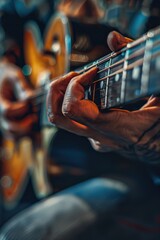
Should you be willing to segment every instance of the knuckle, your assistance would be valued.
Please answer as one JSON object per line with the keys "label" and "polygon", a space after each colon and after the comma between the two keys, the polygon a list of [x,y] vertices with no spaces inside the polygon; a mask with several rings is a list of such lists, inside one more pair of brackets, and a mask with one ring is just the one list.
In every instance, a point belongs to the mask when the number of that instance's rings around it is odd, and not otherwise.
{"label": "knuckle", "polygon": [[57,80],[54,81],[50,84],[49,93],[51,93],[55,91],[57,89],[58,85]]}
{"label": "knuckle", "polygon": [[74,77],[78,74],[76,72],[72,71],[69,73],[69,76],[73,77],[72,76]]}
{"label": "knuckle", "polygon": [[72,71],[67,75],[65,76],[68,77],[71,79],[72,79],[78,76],[78,73],[77,73],[73,71]]}
{"label": "knuckle", "polygon": [[54,114],[49,112],[48,115],[48,121],[53,124],[56,124],[58,121],[58,117]]}
{"label": "knuckle", "polygon": [[71,117],[75,116],[75,110],[76,106],[75,102],[67,102],[67,101],[63,104],[62,109],[62,111],[63,115],[67,117]]}
{"label": "knuckle", "polygon": [[77,85],[77,81],[79,80],[79,76],[75,76],[75,78],[74,76],[70,82],[70,85],[73,87]]}

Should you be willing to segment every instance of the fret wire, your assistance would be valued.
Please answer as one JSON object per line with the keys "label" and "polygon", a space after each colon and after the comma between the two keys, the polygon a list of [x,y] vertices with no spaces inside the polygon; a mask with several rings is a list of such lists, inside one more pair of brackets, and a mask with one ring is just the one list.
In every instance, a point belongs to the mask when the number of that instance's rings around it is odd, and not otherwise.
{"label": "fret wire", "polygon": [[[124,71],[120,69],[120,70],[117,71],[112,74],[109,75],[95,81],[90,85],[94,85],[93,84],[95,85],[95,83],[106,80],[108,81],[108,79],[116,75],[117,74],[121,73]],[[47,94],[47,89],[45,89],[46,87],[45,85],[45,88],[40,89],[44,91],[42,92],[41,93],[39,89],[37,92],[39,91],[39,94],[35,94],[35,96],[33,96],[28,99],[33,100],[34,100],[38,98],[45,97],[43,96]],[[130,70],[134,68],[135,67],[141,66],[143,63],[143,59],[140,59],[136,61],[136,62],[129,65],[128,65],[126,70]],[[157,56],[160,55],[160,52],[155,53],[152,57],[152,58]],[[98,91],[96,88],[94,94],[97,90]],[[51,84],[47,84],[48,86]],[[94,100],[95,102],[95,99]]]}
{"label": "fret wire", "polygon": [[[142,93],[144,94],[141,94],[130,101],[137,99],[136,98],[142,97],[146,97],[147,95],[147,93]],[[107,96],[104,96],[100,99],[105,100],[105,97]],[[101,107],[101,105],[99,104],[96,105],[99,107]],[[96,98],[95,101],[99,99],[100,98]],[[113,107],[113,106],[114,105],[110,106]]]}
{"label": "fret wire", "polygon": [[126,71],[127,73],[128,60],[129,56],[128,58],[129,50],[127,50],[125,54],[125,58],[124,63],[122,75],[121,87],[120,98],[120,102],[123,103],[125,99],[125,95],[126,83],[126,74],[127,76]]}
{"label": "fret wire", "polygon": [[96,85],[93,86],[94,90],[93,88],[93,95],[92,100],[94,103],[95,99],[95,95],[96,89]]}
{"label": "fret wire", "polygon": [[[101,90],[101,88],[96,88],[95,92],[97,92]],[[108,84],[107,86],[109,86]],[[117,83],[118,83],[118,82],[117,81]],[[107,94],[106,95],[107,97]]]}
{"label": "fret wire", "polygon": [[[128,48],[128,46],[127,48],[128,45],[131,50],[132,46],[130,44],[132,43],[128,43],[127,46],[122,49],[116,52],[112,52],[111,54],[107,55],[106,54],[106,58],[102,58],[102,60],[100,59],[101,60],[97,60],[97,63],[93,62],[94,63],[89,66],[82,69],[76,71],[80,74],[83,73],[88,70],[105,62],[108,60],[110,60],[110,59],[115,57],[126,51]],[[137,42],[137,44],[133,46],[133,47],[139,44]],[[134,40],[133,44],[135,42]]]}
{"label": "fret wire", "polygon": [[[118,65],[119,65],[125,61],[125,59],[122,59],[116,62],[110,66],[103,69],[97,72],[98,73],[100,73],[104,71],[110,69],[108,68],[112,68]],[[139,50],[135,53],[131,54],[127,59],[128,60],[130,60],[134,58],[135,57],[137,57],[141,55],[142,53],[143,55],[144,50],[144,46],[143,48]]]}
{"label": "fret wire", "polygon": [[157,27],[152,30],[149,30],[148,33],[145,34],[148,35],[150,38],[155,36],[159,34],[160,34],[160,26]]}
{"label": "fret wire", "polygon": [[109,66],[104,68],[101,70],[97,72],[97,74],[101,73],[109,69],[119,65],[124,62],[124,59],[122,59],[113,64]]}
{"label": "fret wire", "polygon": [[99,63],[98,60],[96,61],[97,63],[93,62],[94,63],[90,65],[90,66],[83,69],[81,69],[77,72],[80,74],[81,74],[90,69],[103,63],[107,61],[107,60],[111,60],[109,59],[111,58],[113,54],[112,53],[107,55],[106,56],[106,57],[101,60],[100,58]]}
{"label": "fret wire", "polygon": [[[128,60],[130,60],[134,58],[134,57],[138,57],[139,56],[145,52],[144,49],[145,51],[145,47],[144,47],[140,49],[136,52],[130,55],[127,59]],[[104,71],[110,69],[108,68],[112,68],[124,62],[126,60],[122,59],[118,61],[110,66],[103,69],[97,72],[98,73],[96,74],[101,73]],[[156,45],[160,44],[160,40],[158,40],[153,43],[153,47],[158,46]]]}
{"label": "fret wire", "polygon": [[[129,48],[130,49],[133,47],[129,45],[131,45],[131,44],[136,42],[137,40],[133,42],[128,44],[126,47],[121,50],[117,52],[112,52],[112,53],[107,55],[106,58],[102,58],[102,61],[100,58],[99,62],[97,59],[98,64],[93,65],[95,64],[93,64],[86,69],[85,70],[85,71],[97,65],[99,65],[103,63],[107,60],[110,60],[110,58],[113,58],[124,52]],[[108,70],[107,69],[115,66],[118,65],[123,62],[123,59],[113,64],[109,67],[105,68],[104,70]],[[158,40],[154,42],[153,45],[154,46],[155,46],[160,43],[160,40]],[[135,54],[137,53],[133,53],[132,55],[131,53],[129,60],[134,57],[136,57]],[[156,35],[159,33],[160,33],[160,28],[156,30],[155,30],[157,34]],[[45,88],[51,84],[49,83],[50,84],[47,84],[43,87]],[[139,53],[143,53],[139,51],[144,49],[144,46],[142,49],[138,50]],[[83,73],[84,71],[84,70],[80,70],[79,73]],[[96,73],[101,73],[99,72],[104,71],[102,70],[101,70]],[[55,78],[54,80],[58,79],[59,78]],[[148,36],[149,34],[151,32],[148,32]],[[63,76],[62,74],[61,78]],[[135,45],[136,46],[138,43]]]}
{"label": "fret wire", "polygon": [[[141,93],[145,93],[147,91],[149,83],[149,79],[150,63],[152,55],[152,52],[149,50],[151,50],[153,46],[153,43],[149,38],[146,42],[144,57],[143,65],[142,70],[141,85]],[[148,65],[149,62],[149,67]]]}
{"label": "fret wire", "polygon": [[[126,70],[130,70],[136,67],[138,67],[142,65],[143,63],[143,59],[140,59],[138,60],[134,63],[131,64],[127,66]],[[123,72],[123,70],[121,69],[117,71],[112,74],[109,75],[95,81],[90,85],[92,85],[98,82],[106,80],[106,79],[114,76],[118,74]],[[155,57],[159,56],[160,54],[160,52],[155,53],[152,57],[152,58]],[[136,62],[137,65],[135,65]]]}
{"label": "fret wire", "polygon": [[[106,85],[106,92],[105,97],[105,101],[106,103],[108,99],[109,87],[109,80],[111,79],[107,78]],[[110,73],[111,69],[108,69],[108,76]],[[109,64],[109,66],[112,62],[112,59],[110,59]]]}
{"label": "fret wire", "polygon": [[[144,96],[146,95],[147,91],[143,93],[138,94],[140,95],[136,97],[135,98],[135,99],[139,97]],[[105,99],[106,95],[101,98],[103,101]],[[99,100],[98,96],[96,99],[95,97],[95,103],[98,99]],[[130,91],[132,91],[131,89]],[[134,100],[133,98],[132,100]]]}
{"label": "fret wire", "polygon": [[[128,43],[127,46],[117,52],[113,52],[110,54],[109,54],[104,58],[97,60],[97,64],[95,64],[95,62],[87,68],[86,67],[85,71],[88,70],[93,67],[97,65],[99,65],[115,57],[124,52],[128,49],[131,49],[139,44],[144,42],[147,39],[153,38],[155,36],[159,34],[160,34],[160,29],[158,26],[158,28],[148,32],[147,34],[138,39],[131,43]],[[116,75],[117,74],[121,73],[123,72],[119,70],[109,75],[95,81],[92,84],[99,82]],[[134,63],[129,65],[128,66],[126,70],[132,69],[134,64],[134,68],[135,67],[135,63],[140,65],[136,65],[139,66],[142,64],[142,60],[139,61],[139,60]],[[124,61],[121,60],[113,64],[109,67],[106,68],[102,71],[104,71],[117,65],[118,65]],[[50,86],[50,83],[44,86],[42,89],[44,93],[45,88]],[[158,41],[154,42],[153,46],[154,45],[155,46],[160,43],[159,39]],[[30,98],[31,99],[36,99],[38,94],[37,95],[35,94],[36,95]],[[151,57],[155,57],[159,55],[159,53],[155,54]],[[84,71],[85,70],[80,70],[79,73],[83,73]],[[134,53],[130,56],[134,57],[135,53]],[[40,95],[43,95],[43,93],[41,94],[40,92],[39,96],[39,97],[41,97]],[[103,70],[101,70],[96,73],[99,73]],[[139,54],[141,50],[142,51],[143,47],[139,52]],[[62,74],[61,78],[63,76]],[[53,79],[56,80],[56,79],[57,78]],[[39,91],[38,89],[37,93]],[[44,95],[46,94],[45,92]],[[40,89],[41,91],[41,88]]]}
{"label": "fret wire", "polygon": [[[127,91],[130,93],[134,92],[133,91],[132,89]],[[101,99],[104,100],[106,96],[105,94]],[[99,100],[99,97],[97,97],[96,96],[95,101]],[[143,94],[139,94],[139,96],[147,94],[145,93]],[[112,96],[114,97],[114,93]],[[137,98],[137,97],[138,96],[134,97]],[[116,96],[116,95],[115,94],[115,96]]]}
{"label": "fret wire", "polygon": [[80,73],[83,73],[84,71],[84,70],[86,71],[93,67],[103,63],[111,58],[113,58],[120,54],[124,52],[128,49],[131,49],[139,44],[144,42],[146,40],[150,38],[152,38],[160,33],[160,27],[157,28],[157,29],[150,31],[144,35],[140,38],[132,42],[127,44],[127,46],[117,52],[114,52],[108,55],[107,54],[105,59],[104,57],[101,59],[97,60],[97,63],[93,62],[93,64],[91,64],[87,69],[87,65],[85,69],[83,69],[78,70],[80,71],[76,70]]}
{"label": "fret wire", "polygon": [[[120,69],[120,70],[117,71],[112,74],[109,75],[97,80],[90,85],[94,85],[93,84],[95,85],[95,83],[106,80],[108,81],[109,79],[110,78],[116,75],[117,74],[121,73],[124,71]],[[128,65],[126,70],[130,70],[134,68],[135,67],[141,66],[143,63],[143,59],[140,59],[136,61],[136,62],[129,65]],[[43,96],[47,94],[47,89],[43,88],[42,87],[43,92],[40,92],[39,90],[39,94],[36,95],[29,98],[30,100],[34,100],[38,98],[45,97]],[[155,53],[152,57],[152,58],[157,56],[160,55],[160,52]],[[97,90],[98,91],[96,88],[94,94]],[[94,100],[95,102],[95,97]]]}

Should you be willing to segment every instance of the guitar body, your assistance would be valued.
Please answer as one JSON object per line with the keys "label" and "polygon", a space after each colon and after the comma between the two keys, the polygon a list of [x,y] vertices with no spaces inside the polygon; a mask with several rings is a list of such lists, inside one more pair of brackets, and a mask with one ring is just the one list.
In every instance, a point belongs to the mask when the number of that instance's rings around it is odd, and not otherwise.
{"label": "guitar body", "polygon": [[[93,22],[94,23],[81,22],[76,20],[72,18],[67,17],[60,12],[52,17],[46,29],[44,37],[44,47],[45,53],[55,58],[56,66],[55,64],[56,73],[55,77],[59,76],[75,68],[88,63],[102,56],[110,50],[106,48],[106,40],[108,33],[112,30],[112,28],[102,24]],[[96,28],[96,34],[94,33]]]}
{"label": "guitar body", "polygon": [[2,169],[1,184],[4,203],[6,207],[14,207],[20,198],[24,191],[28,180],[28,172],[31,164],[32,158],[32,149],[30,141],[27,138],[21,139],[17,142],[12,139],[7,139],[4,135],[2,142],[2,149],[3,149],[1,165],[2,163]]}
{"label": "guitar body", "polygon": [[53,78],[55,73],[54,71],[55,69],[55,59],[47,56],[43,53],[44,45],[43,47],[43,42],[40,30],[37,24],[33,21],[31,21],[25,26],[24,37],[24,47],[25,45],[24,51],[24,55],[26,64],[30,67],[30,72],[28,76],[30,80],[30,81],[35,88],[41,85],[41,76],[43,79],[44,75],[45,77],[52,74]]}
{"label": "guitar body", "polygon": [[15,140],[15,139],[9,137],[3,136],[2,139],[2,147],[3,151],[1,155],[2,172],[1,175],[1,186],[3,198],[4,206],[9,209],[16,207],[24,193],[29,179],[31,178],[36,197],[41,198],[47,196],[51,191],[50,185],[49,185],[45,171],[46,167],[44,163],[45,156],[45,152],[42,146],[42,144],[38,146],[37,145],[34,138],[27,137],[23,137],[19,139]]}
{"label": "guitar body", "polygon": [[[37,130],[27,136],[19,137],[17,140],[13,137],[9,136],[3,131],[1,141],[1,162],[2,166],[1,171],[1,178],[0,180],[4,206],[8,209],[12,209],[16,207],[20,202],[22,197],[25,193],[26,187],[30,178],[32,183],[36,198],[42,198],[48,196],[52,191],[52,190],[47,178],[46,169],[45,163],[47,150],[43,135],[44,130]],[[45,76],[45,73],[48,73],[47,64],[48,59],[44,57],[42,53],[43,45],[39,29],[36,23],[32,22],[26,26],[26,30],[24,38],[26,64],[30,67],[31,74],[28,76],[33,87],[36,89],[40,84],[38,81],[41,75]]]}

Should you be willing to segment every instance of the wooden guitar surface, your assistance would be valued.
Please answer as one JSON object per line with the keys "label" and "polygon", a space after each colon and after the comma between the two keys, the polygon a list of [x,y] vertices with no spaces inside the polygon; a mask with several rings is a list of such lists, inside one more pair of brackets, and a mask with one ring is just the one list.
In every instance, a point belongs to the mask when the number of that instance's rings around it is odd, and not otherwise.
{"label": "wooden guitar surface", "polygon": [[1,178],[1,183],[4,201],[6,206],[14,206],[20,197],[23,193],[28,180],[28,171],[31,165],[32,157],[32,149],[30,140],[26,138],[22,139],[21,140],[17,142],[11,139],[7,139],[3,138],[2,149],[3,147],[2,164],[2,172],[3,174]]}
{"label": "wooden guitar surface", "polygon": [[46,196],[50,193],[51,189],[47,180],[45,172],[46,168],[44,162],[45,156],[45,152],[42,148],[38,147],[35,148],[35,145],[29,137],[24,137],[16,141],[10,138],[3,138],[2,143],[2,147],[3,151],[2,156],[2,168],[1,185],[4,203],[7,208],[12,208],[16,206],[20,200],[25,191],[26,186],[28,182],[29,178],[31,178],[33,186],[35,190],[36,196],[39,198]]}

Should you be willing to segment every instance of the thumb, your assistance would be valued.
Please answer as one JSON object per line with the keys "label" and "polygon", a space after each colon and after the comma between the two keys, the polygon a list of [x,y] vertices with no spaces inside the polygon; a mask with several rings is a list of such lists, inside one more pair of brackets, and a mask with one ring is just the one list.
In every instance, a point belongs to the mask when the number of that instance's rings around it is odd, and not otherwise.
{"label": "thumb", "polygon": [[152,95],[148,100],[145,105],[143,105],[141,109],[144,109],[149,107],[160,106],[160,97],[156,97]]}
{"label": "thumb", "polygon": [[133,40],[129,38],[125,37],[119,33],[115,31],[111,31],[113,32],[110,32],[108,36],[107,41],[109,48],[113,51],[117,51],[126,46],[128,42],[129,43],[133,41]]}

